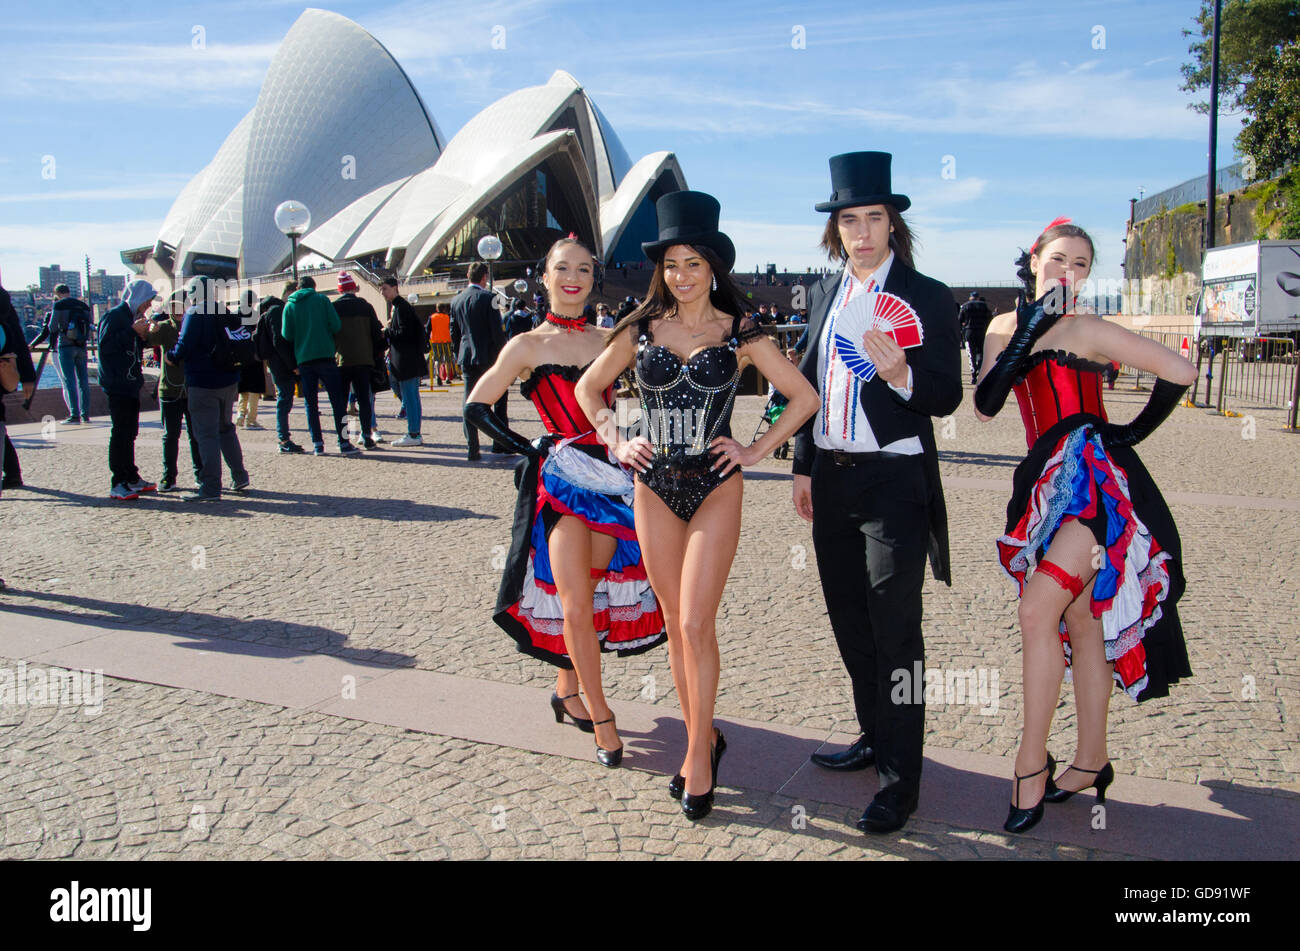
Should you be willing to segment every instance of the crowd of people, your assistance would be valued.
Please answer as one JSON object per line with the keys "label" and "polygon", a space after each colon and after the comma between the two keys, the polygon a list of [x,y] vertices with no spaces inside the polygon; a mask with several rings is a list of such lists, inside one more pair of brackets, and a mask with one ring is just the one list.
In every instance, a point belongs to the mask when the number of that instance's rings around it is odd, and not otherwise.
{"label": "crowd of people", "polygon": [[[463,415],[468,459],[479,459],[481,432],[496,452],[519,454],[513,537],[492,617],[523,651],[558,667],[551,710],[594,736],[598,762],[616,768],[624,748],[600,679],[602,653],[636,654],[665,644],[686,732],[686,753],[667,790],[691,821],[709,814],[726,741],[713,716],[720,674],[717,613],[740,537],[744,471],[793,439],[792,506],[810,525],[828,619],[850,681],[860,736],[845,750],[812,754],[813,764],[836,772],[875,768],[879,784],[857,827],[880,834],[904,827],[920,798],[925,689],[897,690],[899,672],[924,682],[922,587],[927,562],[935,579],[951,586],[954,571],[932,419],[952,415],[963,398],[962,342],[969,350],[976,416],[987,421],[1015,394],[1029,451],[1015,472],[1013,496],[993,549],[1019,594],[1024,719],[1004,829],[1019,834],[1041,821],[1045,807],[1092,788],[1100,803],[1115,775],[1106,747],[1107,704],[1115,686],[1138,702],[1160,697],[1191,672],[1176,608],[1184,587],[1178,527],[1133,447],[1167,418],[1196,374],[1192,363],[1158,344],[1077,309],[1075,296],[1095,263],[1093,240],[1067,218],[1050,223],[1016,262],[1024,290],[1016,310],[994,316],[976,294],[959,312],[949,288],[914,269],[906,195],[893,193],[889,153],[855,152],[831,157],[822,246],[833,266],[810,290],[803,341],[788,353],[777,346],[771,328],[786,319],[774,306],[751,309],[732,275],[736,254],[713,196],[693,191],[670,192],[656,202],[659,239],[643,245],[651,276],[644,300],[588,307],[602,274],[594,252],[573,235],[554,243],[537,267],[546,295],[532,314],[518,305],[501,314],[482,264],[469,267],[469,286],[451,303],[433,361],[439,382],[458,368],[465,381]],[[187,427],[200,501],[220,498],[224,465],[237,492],[250,486],[232,416],[240,391],[254,396],[266,383],[242,368],[265,359],[277,391],[277,434],[282,452],[302,452],[287,430],[295,388],[301,388],[314,453],[325,453],[317,396],[325,388],[340,453],[358,453],[345,430],[348,393],[356,399],[364,448],[377,447],[374,391],[390,385],[403,403],[408,433],[394,445],[420,445],[419,383],[440,328],[426,328],[390,278],[381,288],[389,309],[382,323],[345,271],[332,302],[306,276],[276,298],[240,302],[253,320],[229,313],[200,278],[152,317],[153,287],[135,280],[99,323],[100,383],[109,399],[112,496],[121,500],[175,485],[180,423]],[[144,345],[163,347],[164,482],[143,481],[134,461]],[[734,439],[730,424],[741,373],[750,364],[770,381],[784,408],[751,443]],[[1127,425],[1109,422],[1102,398],[1104,374],[1117,360],[1158,377],[1148,405]],[[892,296],[908,306],[920,326],[914,341],[873,325],[851,331],[850,302],[865,294]],[[1059,779],[1047,745],[1067,668],[1078,707],[1076,752]],[[519,379],[548,433],[530,441],[511,429],[506,394]],[[0,354],[12,352],[24,389],[35,377],[7,298],[0,301]],[[635,428],[618,427],[611,407],[619,380],[631,375],[642,409]],[[65,336],[80,317],[64,305],[49,334]],[[64,337],[75,382],[76,335]],[[74,416],[87,405],[80,392],[67,396]],[[256,422],[257,401],[247,399],[242,418]]]}

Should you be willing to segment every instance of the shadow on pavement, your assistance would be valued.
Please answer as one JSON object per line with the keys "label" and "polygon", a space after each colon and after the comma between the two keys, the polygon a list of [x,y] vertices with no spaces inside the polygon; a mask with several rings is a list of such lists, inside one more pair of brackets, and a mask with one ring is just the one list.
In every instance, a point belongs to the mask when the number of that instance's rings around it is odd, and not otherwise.
{"label": "shadow on pavement", "polygon": [[1016,455],[947,451],[940,450],[938,456],[940,462],[957,465],[1001,466],[1013,468],[1019,464],[1023,457]]}
{"label": "shadow on pavement", "polygon": [[226,490],[217,502],[189,502],[182,500],[180,492],[164,494],[147,494],[134,501],[114,501],[106,495],[98,496],[43,487],[26,486],[22,491],[50,497],[54,501],[108,508],[147,506],[161,512],[181,512],[220,517],[248,518],[261,514],[289,515],[299,517],[350,518],[356,516],[386,520],[417,522],[441,522],[468,518],[485,519],[498,517],[455,507],[424,504],[403,499],[371,498],[283,492],[255,487],[243,493]]}
{"label": "shadow on pavement", "polygon": [[[274,648],[304,655],[326,655],[352,661],[389,667],[414,667],[416,658],[412,655],[374,649],[355,649],[346,647],[347,636],[322,626],[265,618],[246,619],[200,612],[173,610],[64,594],[8,588],[4,595],[48,603],[51,607],[3,604],[3,612],[64,620],[73,623],[125,628],[193,638],[202,642],[184,646],[229,653],[258,653],[257,648]],[[244,644],[251,650],[241,650]]]}

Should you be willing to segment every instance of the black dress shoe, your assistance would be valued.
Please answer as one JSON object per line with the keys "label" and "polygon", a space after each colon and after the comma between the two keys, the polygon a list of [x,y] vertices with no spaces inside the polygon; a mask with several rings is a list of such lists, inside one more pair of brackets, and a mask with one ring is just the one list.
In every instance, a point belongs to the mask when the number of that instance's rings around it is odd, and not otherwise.
{"label": "black dress shoe", "polygon": [[917,807],[917,797],[905,798],[887,788],[878,793],[859,820],[857,826],[861,831],[878,834],[883,834],[900,830]]}
{"label": "black dress shoe", "polygon": [[843,752],[832,754],[813,753],[810,758],[812,764],[829,769],[843,771],[853,771],[865,769],[875,764],[875,753],[865,735]]}

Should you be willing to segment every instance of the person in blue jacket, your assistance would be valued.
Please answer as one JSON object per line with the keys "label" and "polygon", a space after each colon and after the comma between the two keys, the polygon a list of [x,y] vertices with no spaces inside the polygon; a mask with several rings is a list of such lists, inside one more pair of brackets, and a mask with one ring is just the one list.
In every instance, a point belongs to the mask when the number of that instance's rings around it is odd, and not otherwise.
{"label": "person in blue jacket", "polygon": [[222,458],[229,465],[234,491],[242,492],[251,485],[232,415],[240,374],[239,369],[221,369],[212,358],[220,334],[224,333],[227,326],[238,327],[241,321],[237,314],[232,317],[217,297],[215,284],[211,279],[195,277],[185,287],[186,310],[177,344],[165,354],[168,361],[184,365],[188,404],[202,463],[196,492],[182,497],[188,501],[214,501],[221,497]]}

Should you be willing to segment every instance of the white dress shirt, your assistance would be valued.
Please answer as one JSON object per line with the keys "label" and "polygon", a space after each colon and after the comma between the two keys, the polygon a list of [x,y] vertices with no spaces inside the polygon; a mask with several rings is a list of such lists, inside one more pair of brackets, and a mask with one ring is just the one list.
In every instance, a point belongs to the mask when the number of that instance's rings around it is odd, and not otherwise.
{"label": "white dress shirt", "polygon": [[[842,279],[827,316],[820,340],[817,367],[818,388],[821,401],[813,426],[814,444],[821,449],[860,453],[885,451],[908,455],[922,454],[923,448],[918,436],[905,437],[884,446],[880,445],[863,410],[860,397],[862,382],[847,366],[837,353],[834,342],[834,328],[837,316],[853,295],[883,290],[894,256],[892,252],[864,282],[856,279],[849,264],[845,266]],[[912,393],[912,372],[909,365],[906,387],[898,387],[885,381],[903,400],[910,400]]]}

